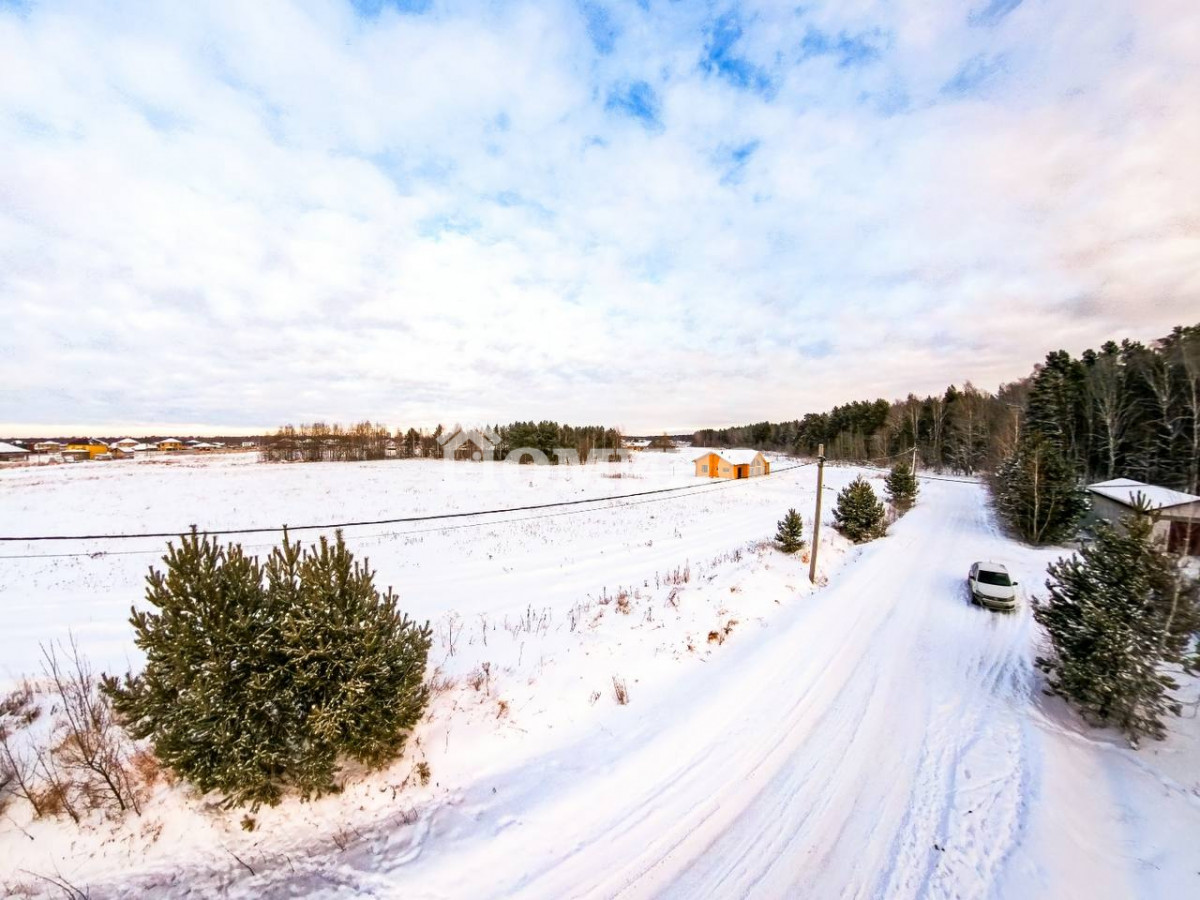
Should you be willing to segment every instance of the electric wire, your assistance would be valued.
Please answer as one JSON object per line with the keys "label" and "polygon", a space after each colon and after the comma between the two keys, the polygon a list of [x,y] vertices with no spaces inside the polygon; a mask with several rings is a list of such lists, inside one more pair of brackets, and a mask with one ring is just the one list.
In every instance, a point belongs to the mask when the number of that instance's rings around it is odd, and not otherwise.
{"label": "electric wire", "polygon": [[[703,485],[691,484],[622,494],[495,509],[336,523],[230,529],[207,529],[196,533],[211,536],[221,536],[319,530],[324,531],[366,526],[441,521],[600,503],[668,494],[686,497],[729,486],[748,479],[729,479]],[[0,542],[83,541],[177,538],[185,532],[125,533],[102,535],[50,535],[19,537],[0,536]],[[158,550],[138,550],[134,551],[100,551],[54,554],[24,554],[0,555],[0,559],[61,558],[130,555],[162,552]],[[467,523],[458,527],[479,527],[484,525],[533,520],[558,516],[564,513],[528,516],[504,520],[486,519],[480,522]],[[651,499],[606,507],[600,506],[570,512],[585,512],[674,499],[674,496],[655,496]],[[457,526],[442,526],[433,528],[384,533],[401,537],[405,535],[450,530]],[[813,465],[811,462],[771,469],[767,477]]]}

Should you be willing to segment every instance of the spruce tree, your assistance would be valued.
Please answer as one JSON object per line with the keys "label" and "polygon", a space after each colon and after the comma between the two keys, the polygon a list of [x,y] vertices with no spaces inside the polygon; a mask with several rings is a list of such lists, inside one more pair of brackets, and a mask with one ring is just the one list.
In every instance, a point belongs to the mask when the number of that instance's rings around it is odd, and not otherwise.
{"label": "spruce tree", "polygon": [[1034,544],[1060,543],[1074,535],[1078,522],[1087,509],[1086,497],[1079,484],[1076,472],[1056,443],[1039,433],[1029,433],[1018,445],[1015,451],[998,468],[992,480],[993,499],[998,513],[1016,534]]}
{"label": "spruce tree", "polygon": [[1187,578],[1152,538],[1153,516],[1134,513],[1118,527],[1104,522],[1096,528],[1096,539],[1073,556],[1050,565],[1047,586],[1051,594],[1045,602],[1035,601],[1034,618],[1047,629],[1054,649],[1053,656],[1038,659],[1036,664],[1048,674],[1049,689],[1076,705],[1090,720],[1120,728],[1135,745],[1144,734],[1159,739],[1165,737],[1164,715],[1181,713],[1180,702],[1169,693],[1179,687],[1163,665],[1188,663],[1186,656],[1200,622],[1200,591],[1196,580]]}
{"label": "spruce tree", "polygon": [[843,534],[855,543],[860,543],[872,540],[883,535],[886,530],[884,505],[879,501],[869,483],[859,476],[839,493],[836,506],[833,513],[836,525]]}
{"label": "spruce tree", "polygon": [[905,461],[899,461],[892,468],[885,481],[885,486],[888,500],[898,511],[903,512],[911,508],[915,503],[919,490],[917,479],[909,463]]}
{"label": "spruce tree", "polygon": [[223,792],[226,805],[276,803],[290,787],[306,798],[331,790],[342,755],[374,767],[399,754],[429,699],[423,679],[431,632],[399,613],[394,593],[380,594],[365,563],[355,563],[339,532],[333,545],[323,538],[316,550],[303,550],[286,537],[262,565],[234,543],[225,547],[194,531],[168,547],[164,572],[152,568],[147,578],[147,601],[157,612],[133,610],[130,620],[147,663],[140,675],[105,679],[105,689],[132,736],[150,740],[158,759],[201,790]]}
{"label": "spruce tree", "polygon": [[775,538],[777,545],[782,552],[792,555],[802,549],[805,545],[803,538],[803,523],[800,515],[793,509],[789,509],[784,518],[778,522],[777,532]]}

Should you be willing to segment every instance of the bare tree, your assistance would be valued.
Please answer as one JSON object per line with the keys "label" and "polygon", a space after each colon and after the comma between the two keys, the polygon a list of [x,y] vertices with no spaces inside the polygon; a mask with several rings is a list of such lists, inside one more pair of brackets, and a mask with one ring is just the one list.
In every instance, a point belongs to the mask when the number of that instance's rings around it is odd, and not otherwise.
{"label": "bare tree", "polygon": [[1195,495],[1200,488],[1200,325],[1187,328],[1177,328],[1169,339],[1168,353],[1171,360],[1184,375],[1183,400],[1190,417],[1190,457],[1187,474],[1187,491]]}
{"label": "bare tree", "polygon": [[1133,416],[1134,409],[1131,397],[1125,386],[1125,374],[1123,366],[1114,346],[1097,357],[1087,372],[1085,384],[1094,412],[1096,422],[1102,430],[1096,438],[1104,449],[1106,458],[1106,479],[1112,479],[1116,475],[1119,450]]}
{"label": "bare tree", "polygon": [[53,783],[62,784],[64,795],[73,787],[85,795],[87,800],[113,806],[122,812],[131,809],[140,815],[140,804],[131,773],[132,746],[114,719],[110,701],[99,689],[99,682],[71,636],[66,660],[60,660],[54,646],[42,647],[46,673],[60,701],[62,739],[42,761],[43,770]]}

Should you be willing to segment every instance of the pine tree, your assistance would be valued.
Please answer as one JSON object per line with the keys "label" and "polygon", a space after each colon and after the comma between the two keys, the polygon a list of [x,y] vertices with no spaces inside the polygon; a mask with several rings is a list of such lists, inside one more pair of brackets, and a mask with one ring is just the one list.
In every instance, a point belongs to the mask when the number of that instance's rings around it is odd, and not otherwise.
{"label": "pine tree", "polygon": [[1200,585],[1176,568],[1172,559],[1152,540],[1153,516],[1134,513],[1118,527],[1101,522],[1094,542],[1049,567],[1049,599],[1035,604],[1034,617],[1047,629],[1054,649],[1053,656],[1036,660],[1039,667],[1049,674],[1049,688],[1073,703],[1098,724],[1110,724],[1122,730],[1135,745],[1144,734],[1159,739],[1165,737],[1164,715],[1181,713],[1180,702],[1169,693],[1179,686],[1162,667],[1167,664],[1186,664],[1192,637],[1200,626]]}
{"label": "pine tree", "polygon": [[804,548],[805,544],[803,537],[803,523],[800,515],[793,509],[789,509],[784,518],[778,522],[778,527],[775,539],[777,545],[782,552],[789,554],[793,554]]}
{"label": "pine tree", "polygon": [[202,790],[223,792],[227,805],[277,803],[286,789],[295,787],[305,799],[332,789],[340,757],[345,756],[374,767],[402,752],[407,732],[417,723],[429,698],[423,679],[431,632],[399,613],[393,593],[380,594],[365,563],[355,563],[339,532],[333,545],[322,539],[316,550],[303,550],[286,537],[262,565],[234,543],[226,547],[194,531],[164,556],[165,573],[152,568],[147,578],[147,600],[158,612],[133,610],[131,621],[147,663],[140,675],[105,679],[105,689],[132,736],[150,739],[158,759]]}
{"label": "pine tree", "polygon": [[879,501],[869,483],[859,476],[839,493],[834,513],[834,519],[839,530],[854,543],[861,543],[882,536],[886,530],[884,505]]}
{"label": "pine tree", "polygon": [[904,461],[898,461],[892,468],[885,481],[885,487],[889,502],[901,513],[914,506],[919,490],[917,479],[909,464]]}
{"label": "pine tree", "polygon": [[1080,519],[1087,509],[1087,501],[1074,469],[1055,442],[1038,433],[1030,433],[1022,440],[1013,453],[999,467],[993,478],[992,487],[994,503],[1001,517],[1021,537],[1034,544],[1058,543],[1072,536]]}

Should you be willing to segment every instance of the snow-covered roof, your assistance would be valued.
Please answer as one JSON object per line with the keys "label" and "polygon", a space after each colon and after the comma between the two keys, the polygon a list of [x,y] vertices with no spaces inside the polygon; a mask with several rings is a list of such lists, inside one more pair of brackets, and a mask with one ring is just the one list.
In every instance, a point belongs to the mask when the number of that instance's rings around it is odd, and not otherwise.
{"label": "snow-covered roof", "polygon": [[128,437],[115,441],[113,446],[120,446],[133,445],[139,443],[138,440]]}
{"label": "snow-covered roof", "polygon": [[751,464],[758,455],[760,451],[749,448],[734,448],[732,449],[707,451],[694,459],[698,460],[705,458],[710,453],[715,453],[723,459],[732,464],[736,465]]}
{"label": "snow-covered roof", "polygon": [[170,443],[183,443],[175,438],[166,438],[158,441],[157,444]]}
{"label": "snow-covered roof", "polygon": [[1126,506],[1133,507],[1137,504],[1137,495],[1141,494],[1153,509],[1167,508],[1200,501],[1200,497],[1163,487],[1152,485],[1126,478],[1119,478],[1087,486],[1090,492],[1106,497]]}
{"label": "snow-covered roof", "polygon": [[6,454],[19,453],[28,453],[27,449],[5,442],[0,442],[0,453]]}

